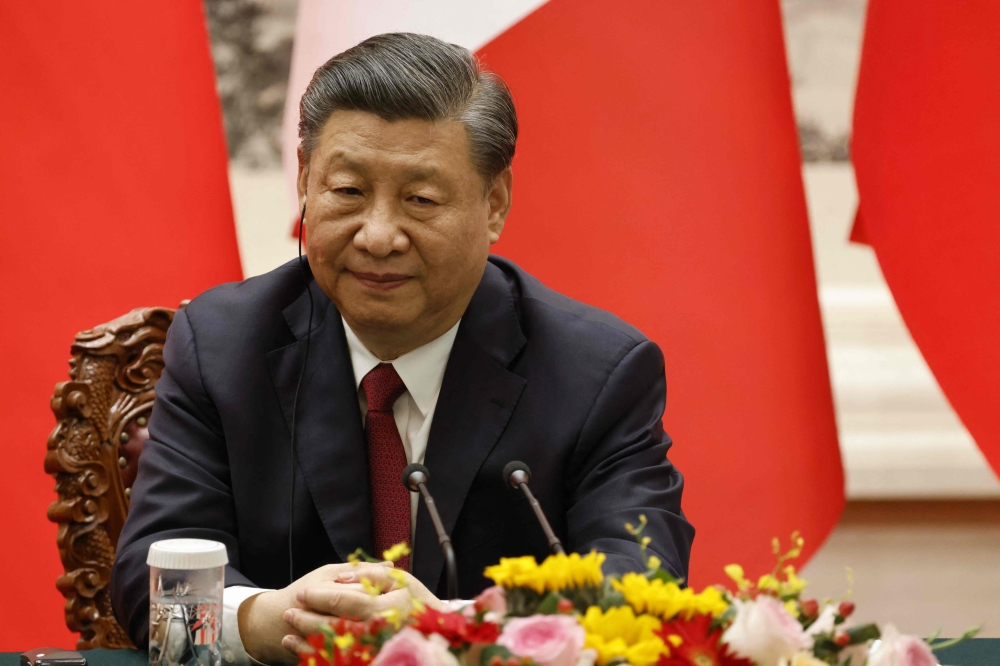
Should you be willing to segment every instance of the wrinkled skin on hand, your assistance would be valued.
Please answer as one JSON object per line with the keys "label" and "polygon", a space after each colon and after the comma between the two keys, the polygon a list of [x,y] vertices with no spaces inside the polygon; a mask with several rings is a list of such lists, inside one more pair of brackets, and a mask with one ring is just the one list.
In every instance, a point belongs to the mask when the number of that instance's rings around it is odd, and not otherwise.
{"label": "wrinkled skin on hand", "polygon": [[[239,631],[246,651],[255,660],[271,664],[296,664],[299,660],[298,653],[309,650],[304,637],[318,631],[320,625],[338,617],[364,620],[387,609],[396,608],[405,613],[409,611],[413,597],[431,606],[442,607],[441,602],[421,583],[409,573],[401,572],[403,582],[397,581],[398,573],[394,574],[391,563],[375,564],[339,564],[327,565],[307,574],[283,589],[261,593],[249,598],[241,604],[238,613]],[[361,582],[367,578],[368,590]]]}

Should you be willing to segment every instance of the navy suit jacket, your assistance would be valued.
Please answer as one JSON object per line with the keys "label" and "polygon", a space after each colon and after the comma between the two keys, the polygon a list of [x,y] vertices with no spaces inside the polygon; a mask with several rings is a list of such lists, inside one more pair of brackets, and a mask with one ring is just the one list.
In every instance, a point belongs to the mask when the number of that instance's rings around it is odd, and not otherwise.
{"label": "navy suit jacket", "polygon": [[[176,313],[164,350],[165,369],[159,382],[127,520],[120,538],[111,580],[114,613],[137,646],[148,641],[148,546],[158,539],[185,537],[212,539],[227,545],[226,584],[281,588],[289,583],[289,524],[291,507],[295,578],[328,563],[344,562],[359,546],[372,553],[368,463],[355,382],[341,317],[335,306],[311,279],[307,282],[315,303],[310,350],[297,407],[295,465],[290,441],[293,401],[305,350],[309,303],[304,276],[295,260],[267,274],[210,290]],[[430,487],[457,553],[460,597],[470,598],[490,584],[482,570],[505,556],[547,556],[547,543],[524,496],[505,485],[500,471],[511,460],[525,461],[532,470],[531,486],[568,551],[607,553],[605,572],[641,570],[639,548],[623,526],[645,513],[652,550],[674,574],[685,577],[694,531],[681,511],[683,479],[666,457],[671,441],[661,428],[666,392],[663,357],[658,346],[619,318],[551,291],[508,260],[492,256],[458,329],[433,419],[424,461],[431,474]],[[428,588],[444,596],[443,556],[425,506],[418,513],[411,570]]]}

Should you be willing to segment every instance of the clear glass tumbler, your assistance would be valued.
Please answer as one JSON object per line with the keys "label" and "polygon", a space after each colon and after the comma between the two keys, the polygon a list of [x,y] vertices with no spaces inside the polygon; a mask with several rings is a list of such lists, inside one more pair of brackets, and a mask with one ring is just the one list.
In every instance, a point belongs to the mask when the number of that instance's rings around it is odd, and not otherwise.
{"label": "clear glass tumbler", "polygon": [[150,610],[149,661],[152,666],[221,666],[222,603],[225,565],[229,562],[224,544],[212,541],[197,539],[172,539],[153,543],[149,549],[147,562],[150,566]]}

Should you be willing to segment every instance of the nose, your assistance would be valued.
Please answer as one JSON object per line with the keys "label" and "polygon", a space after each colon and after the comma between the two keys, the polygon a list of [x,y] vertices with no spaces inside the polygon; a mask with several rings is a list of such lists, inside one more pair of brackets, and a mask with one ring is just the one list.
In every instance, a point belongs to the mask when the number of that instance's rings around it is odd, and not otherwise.
{"label": "nose", "polygon": [[400,225],[402,213],[393,202],[386,200],[376,200],[370,209],[369,213],[354,236],[354,245],[356,249],[363,251],[377,258],[384,258],[395,252],[403,254],[409,249],[409,239]]}

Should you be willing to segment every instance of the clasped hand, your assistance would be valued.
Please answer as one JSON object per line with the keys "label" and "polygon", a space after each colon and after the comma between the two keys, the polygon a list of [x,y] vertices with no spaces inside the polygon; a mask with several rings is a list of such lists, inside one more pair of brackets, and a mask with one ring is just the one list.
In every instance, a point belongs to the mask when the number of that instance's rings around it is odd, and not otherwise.
{"label": "clasped hand", "polygon": [[[398,574],[392,575],[392,563],[371,564],[336,564],[323,566],[297,580],[285,588],[255,595],[242,603],[238,612],[239,632],[246,651],[255,660],[270,664],[294,664],[299,661],[298,653],[309,650],[304,636],[318,632],[321,625],[339,617],[364,620],[389,608],[396,608],[405,613],[409,611],[413,596],[428,605],[438,607],[442,604],[427,588],[409,573],[403,572],[404,583],[400,582]],[[374,594],[371,587],[377,588],[378,593]],[[366,578],[367,587],[361,583]]]}

